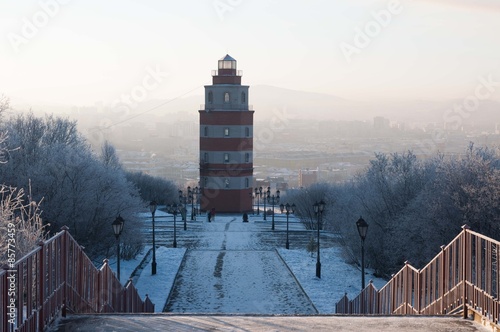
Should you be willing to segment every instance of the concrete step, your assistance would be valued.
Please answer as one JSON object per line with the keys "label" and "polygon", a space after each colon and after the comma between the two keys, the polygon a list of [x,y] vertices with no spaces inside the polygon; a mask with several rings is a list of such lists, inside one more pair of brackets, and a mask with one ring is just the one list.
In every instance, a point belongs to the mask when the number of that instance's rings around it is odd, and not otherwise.
{"label": "concrete step", "polygon": [[440,332],[450,331],[459,332],[490,331],[492,330],[472,321],[454,317],[402,316],[344,316],[326,315],[304,316],[274,316],[232,315],[189,315],[155,314],[126,315],[121,314],[104,315],[76,315],[61,319],[50,331],[54,332],[79,331],[133,331],[137,332],[166,331],[292,331],[296,332],[309,331],[338,331],[343,332],[374,331],[397,332],[395,331]]}

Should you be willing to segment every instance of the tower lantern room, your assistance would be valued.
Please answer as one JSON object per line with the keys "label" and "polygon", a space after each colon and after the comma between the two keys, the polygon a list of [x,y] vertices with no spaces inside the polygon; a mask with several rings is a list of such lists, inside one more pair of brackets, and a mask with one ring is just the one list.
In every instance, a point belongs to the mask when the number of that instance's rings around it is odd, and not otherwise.
{"label": "tower lantern room", "polygon": [[237,70],[237,61],[229,55],[227,55],[219,60],[218,61],[218,70],[213,71],[213,84],[241,84],[241,78],[242,72]]}
{"label": "tower lantern room", "polygon": [[235,59],[228,55],[226,55],[226,56],[219,60],[218,63],[218,68],[220,72],[221,68],[223,70],[227,69],[230,70],[236,70],[236,61]]}

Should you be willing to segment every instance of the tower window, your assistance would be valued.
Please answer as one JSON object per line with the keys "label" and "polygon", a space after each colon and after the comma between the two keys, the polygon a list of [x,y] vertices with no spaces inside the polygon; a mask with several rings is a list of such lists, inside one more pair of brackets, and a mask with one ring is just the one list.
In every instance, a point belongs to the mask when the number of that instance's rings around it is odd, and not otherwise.
{"label": "tower window", "polygon": [[203,178],[204,186],[205,187],[206,187],[208,183],[208,178],[206,177]]}
{"label": "tower window", "polygon": [[204,129],[204,135],[205,137],[208,136],[208,127],[205,126]]}
{"label": "tower window", "polygon": [[230,99],[230,97],[229,92],[225,92],[224,95],[224,101],[225,103],[229,103]]}
{"label": "tower window", "polygon": [[246,101],[246,96],[245,92],[242,92],[241,95],[241,103],[245,103]]}
{"label": "tower window", "polygon": [[249,185],[249,179],[247,178],[245,178],[245,185],[248,189]]}
{"label": "tower window", "polygon": [[224,163],[229,163],[229,153],[224,153]]}
{"label": "tower window", "polygon": [[245,127],[245,136],[248,137],[250,136],[250,131],[248,127]]}
{"label": "tower window", "polygon": [[229,188],[230,183],[229,179],[226,178],[224,182],[225,182],[225,188]]}
{"label": "tower window", "polygon": [[204,155],[204,162],[208,162],[209,160],[209,156],[207,152],[205,152]]}
{"label": "tower window", "polygon": [[230,132],[229,128],[225,127],[227,128],[224,128],[224,136],[227,137],[228,137]]}
{"label": "tower window", "polygon": [[245,153],[245,162],[247,162],[248,163],[250,158],[249,157],[249,153]]}
{"label": "tower window", "polygon": [[212,103],[213,101],[213,95],[212,91],[209,91],[208,96],[208,103]]}

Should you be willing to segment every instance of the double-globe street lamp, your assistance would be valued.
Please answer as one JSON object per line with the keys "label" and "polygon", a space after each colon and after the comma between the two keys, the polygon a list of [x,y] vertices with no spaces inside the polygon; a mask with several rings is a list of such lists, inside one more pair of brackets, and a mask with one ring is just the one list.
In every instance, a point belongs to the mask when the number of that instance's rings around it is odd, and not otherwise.
{"label": "double-globe street lamp", "polygon": [[256,196],[258,200],[257,215],[260,215],[260,198],[262,195],[262,189],[264,188],[260,187],[259,188],[255,188],[255,196]]}
{"label": "double-globe street lamp", "polygon": [[254,203],[255,197],[253,193],[253,191],[251,192],[249,192],[249,196],[251,201],[252,211],[252,215],[254,215]]}
{"label": "double-globe street lamp", "polygon": [[286,218],[287,223],[286,234],[286,249],[289,249],[289,214],[292,213],[292,215],[295,211],[295,204],[289,205],[291,204],[287,203],[284,206],[283,202],[280,206],[281,213],[283,213],[285,209],[287,220]]}
{"label": "double-globe street lamp", "polygon": [[152,226],[153,246],[153,250],[152,269],[152,275],[155,275],[157,270],[156,256],[155,251],[156,251],[155,238],[155,213],[157,206],[157,204],[155,200],[151,201],[149,206],[152,216]]}
{"label": "double-globe street lamp", "polygon": [[195,220],[194,219],[194,205],[195,199],[198,194],[199,189],[200,188],[196,187],[193,189],[189,186],[187,187],[188,193],[188,200],[192,201],[191,202],[191,221]]}
{"label": "double-globe street lamp", "polygon": [[275,215],[274,210],[275,204],[278,204],[279,202],[280,196],[280,192],[281,191],[277,190],[275,195],[271,195],[271,191],[269,186],[267,189],[267,193],[266,194],[268,203],[272,204],[272,230],[276,229],[275,228],[275,224],[274,215]]}
{"label": "double-globe street lamp", "polygon": [[187,213],[187,209],[184,207],[187,205],[188,199],[187,201],[187,196],[184,196],[182,190],[179,190],[179,203],[180,201],[179,208],[183,220],[184,226],[184,230],[187,230],[187,219],[186,215]]}
{"label": "double-globe street lamp", "polygon": [[319,203],[317,202],[313,205],[314,211],[317,216],[317,254],[316,273],[316,277],[321,278],[321,273],[320,252],[320,220],[324,211],[325,203],[322,199]]}
{"label": "double-globe street lamp", "polygon": [[360,216],[360,217],[356,223],[357,229],[362,242],[361,251],[362,255],[361,266],[361,270],[362,276],[361,281],[362,285],[361,289],[362,291],[365,287],[365,274],[364,269],[365,265],[364,258],[364,245],[365,239],[367,234],[368,226],[367,222]]}
{"label": "double-globe street lamp", "polygon": [[195,212],[195,217],[200,214],[199,202],[199,198],[201,191],[200,186],[199,188],[198,186],[194,188],[195,202],[195,207],[196,205]]}
{"label": "double-globe street lamp", "polygon": [[[263,215],[264,215],[263,219],[264,221],[268,220],[266,218],[267,213],[266,208],[266,203],[269,198],[270,191],[270,187],[267,187],[267,190],[263,193],[261,193],[261,195],[263,194],[264,196],[263,203],[264,201],[264,206]],[[259,190],[261,188],[260,186]]]}
{"label": "double-globe street lamp", "polygon": [[119,281],[120,279],[120,242],[119,238],[123,230],[124,224],[124,219],[119,215],[114,221],[112,224],[113,231],[117,241],[117,275]]}
{"label": "double-globe street lamp", "polygon": [[176,231],[176,216],[179,212],[179,208],[177,204],[175,202],[173,205],[169,205],[168,208],[168,213],[172,214],[174,218],[174,233],[173,244],[173,248],[177,248]]}

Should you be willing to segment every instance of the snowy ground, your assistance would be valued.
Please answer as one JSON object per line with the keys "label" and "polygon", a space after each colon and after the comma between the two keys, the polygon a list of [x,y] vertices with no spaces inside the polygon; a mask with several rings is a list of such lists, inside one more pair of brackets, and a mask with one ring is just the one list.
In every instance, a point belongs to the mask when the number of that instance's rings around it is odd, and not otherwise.
{"label": "snowy ground", "polygon": [[[350,298],[360,291],[360,270],[344,262],[340,254],[340,250],[326,234],[322,234],[321,251],[322,274],[320,279],[315,277],[316,256],[305,251],[305,246],[312,233],[308,233],[294,218],[290,218],[290,234],[291,250],[283,249],[282,243],[285,235],[286,219],[277,216],[275,221],[276,227],[274,232],[270,228],[270,220],[264,222],[261,216],[250,216],[250,223],[241,223],[241,216],[217,216],[215,222],[209,223],[199,216],[198,221],[188,223],[188,231],[183,231],[181,222],[177,221],[177,230],[178,248],[171,248],[173,222],[164,214],[159,217],[161,233],[157,233],[157,243],[164,243],[156,249],[157,275],[151,276],[151,257],[137,280],[136,285],[142,297],[147,293],[155,305],[155,312],[161,312],[166,308],[169,312],[190,313],[225,313],[290,314],[334,313],[336,303],[346,292]],[[141,261],[142,256],[133,261],[121,263],[121,281],[127,280],[129,275]],[[366,280],[372,280],[378,289],[386,282],[367,273]],[[173,286],[173,290],[168,305],[166,302]],[[145,225],[149,225],[151,220],[145,219]],[[179,270],[178,277],[174,285],[174,280]],[[291,269],[292,275],[286,265]]]}

